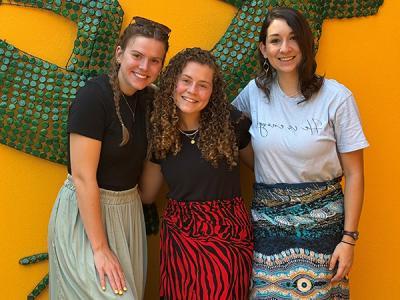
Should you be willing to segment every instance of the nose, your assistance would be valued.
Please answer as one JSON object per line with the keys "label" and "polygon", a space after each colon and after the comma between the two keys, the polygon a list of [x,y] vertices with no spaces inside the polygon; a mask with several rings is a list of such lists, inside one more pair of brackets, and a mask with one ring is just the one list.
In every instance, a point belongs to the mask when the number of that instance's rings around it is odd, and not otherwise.
{"label": "nose", "polygon": [[147,70],[149,65],[149,61],[148,58],[145,57],[141,59],[140,63],[139,68],[143,70]]}
{"label": "nose", "polygon": [[281,53],[286,53],[290,50],[290,46],[289,41],[284,40],[281,45],[280,50]]}
{"label": "nose", "polygon": [[187,91],[192,94],[196,92],[197,88],[196,89],[196,85],[195,83],[191,83],[187,88]]}

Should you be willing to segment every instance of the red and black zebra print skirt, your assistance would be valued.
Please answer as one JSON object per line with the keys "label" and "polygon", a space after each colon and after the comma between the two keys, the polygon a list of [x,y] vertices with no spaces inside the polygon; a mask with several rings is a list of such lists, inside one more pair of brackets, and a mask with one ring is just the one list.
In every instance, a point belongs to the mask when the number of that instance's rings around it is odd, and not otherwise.
{"label": "red and black zebra print skirt", "polygon": [[188,202],[169,200],[163,218],[161,229],[161,249],[160,258],[161,262],[160,295],[167,300],[237,300],[248,299],[250,279],[252,267],[253,243],[253,235],[248,213],[241,198],[234,199],[202,202]]}

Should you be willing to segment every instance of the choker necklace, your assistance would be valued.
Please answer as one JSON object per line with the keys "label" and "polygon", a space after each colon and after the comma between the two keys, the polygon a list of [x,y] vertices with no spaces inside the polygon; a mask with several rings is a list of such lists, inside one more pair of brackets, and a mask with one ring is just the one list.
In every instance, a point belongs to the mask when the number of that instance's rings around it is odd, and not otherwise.
{"label": "choker necklace", "polygon": [[178,128],[179,132],[186,136],[186,137],[190,139],[190,142],[193,146],[196,142],[195,139],[197,135],[198,131],[199,133],[199,128],[195,130],[195,131],[191,133],[187,133]]}
{"label": "choker necklace", "polygon": [[126,105],[127,103],[128,108],[130,111],[132,115],[133,121],[132,130],[133,132],[133,126],[135,122],[135,113],[137,101],[137,99],[135,99],[133,110],[130,106],[128,102],[123,93],[121,93],[122,95],[123,100],[124,98]]}

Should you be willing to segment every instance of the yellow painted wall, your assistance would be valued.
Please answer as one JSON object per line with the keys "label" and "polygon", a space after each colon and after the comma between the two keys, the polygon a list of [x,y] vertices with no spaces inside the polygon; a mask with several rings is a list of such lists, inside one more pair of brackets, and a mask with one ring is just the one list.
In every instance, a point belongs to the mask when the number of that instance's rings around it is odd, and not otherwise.
{"label": "yellow painted wall", "polygon": [[[365,152],[366,178],[366,193],[364,210],[360,226],[361,238],[356,247],[356,259],[351,276],[352,299],[400,299],[400,278],[397,274],[400,264],[397,255],[400,251],[400,199],[395,190],[400,181],[399,133],[400,129],[400,90],[398,82],[400,71],[400,0],[386,0],[377,16],[344,20],[329,20],[324,23],[318,56],[319,72],[346,84],[354,93],[358,102],[365,130],[371,145]],[[47,222],[54,199],[66,175],[65,167],[27,155],[0,144],[0,281],[2,285],[0,299],[24,299],[33,287],[47,271],[47,262],[29,266],[20,266],[17,261],[23,256],[46,251]],[[119,0],[125,12],[124,27],[133,15],[141,15],[169,25],[173,30],[169,57],[184,47],[198,46],[210,49],[225,30],[235,12],[235,8],[217,0],[169,0]],[[73,24],[58,16],[35,9],[20,8],[0,4],[0,38],[4,39],[21,49],[62,66],[68,58],[76,32]],[[158,239],[152,236],[149,240],[150,260],[147,299],[158,299]],[[251,188],[251,176],[246,172],[243,182],[247,199]],[[47,292],[38,299],[47,299]]]}

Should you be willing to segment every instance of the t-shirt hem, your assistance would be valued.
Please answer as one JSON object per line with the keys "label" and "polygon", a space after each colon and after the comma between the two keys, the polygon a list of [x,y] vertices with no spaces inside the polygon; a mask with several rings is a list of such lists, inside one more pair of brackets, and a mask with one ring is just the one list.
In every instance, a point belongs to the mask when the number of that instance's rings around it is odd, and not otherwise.
{"label": "t-shirt hem", "polygon": [[338,146],[339,153],[346,153],[362,149],[369,147],[369,143],[367,142],[363,142],[354,145],[348,146]]}

